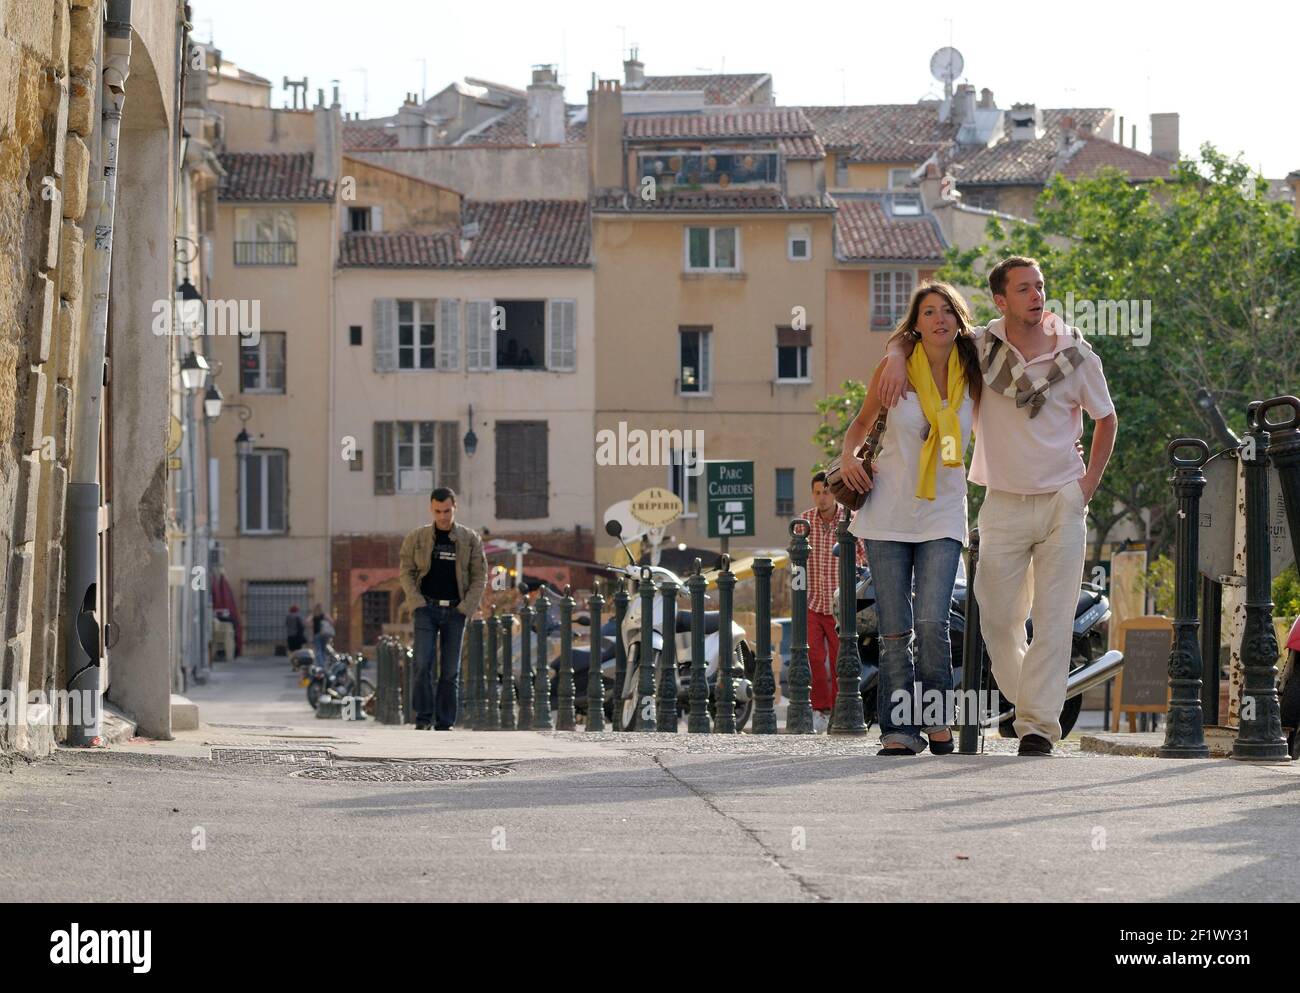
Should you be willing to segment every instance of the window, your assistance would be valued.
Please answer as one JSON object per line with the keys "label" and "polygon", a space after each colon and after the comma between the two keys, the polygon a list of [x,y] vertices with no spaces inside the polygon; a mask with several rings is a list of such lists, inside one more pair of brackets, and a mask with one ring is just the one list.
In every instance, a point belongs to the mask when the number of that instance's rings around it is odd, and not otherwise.
{"label": "window", "polygon": [[837,187],[847,187],[849,184],[849,178],[847,156],[843,153],[838,153],[835,157],[835,178],[834,182]]}
{"label": "window", "polygon": [[996,191],[991,189],[975,189],[971,190],[961,190],[961,203],[966,206],[995,212],[998,208],[998,199]]}
{"label": "window", "polygon": [[734,227],[687,227],[685,240],[686,266],[687,271],[739,271],[739,240],[738,229]]}
{"label": "window", "polygon": [[703,187],[764,186],[778,185],[780,176],[779,153],[769,150],[748,150],[724,148],[677,151],[660,150],[638,154],[638,174],[641,179],[652,177],[663,190],[694,189]]}
{"label": "window", "polygon": [[808,353],[811,340],[811,329],[797,330],[787,326],[780,326],[776,329],[777,373],[777,380],[788,382],[809,382]]}
{"label": "window", "polygon": [[775,511],[777,515],[787,517],[793,516],[795,512],[794,499],[794,476],[795,470],[791,468],[779,468],[775,470],[775,477],[776,504]]}
{"label": "window", "polygon": [[905,314],[914,285],[914,273],[910,271],[875,271],[872,277],[871,330],[892,330]]}
{"label": "window", "polygon": [[801,224],[793,224],[788,226],[787,232],[788,244],[788,258],[793,261],[807,261],[811,259],[811,229],[809,225]]}
{"label": "window", "polygon": [[258,337],[256,344],[242,344],[240,350],[240,387],[242,393],[285,394],[286,374],[286,334],[282,332],[262,332]]}
{"label": "window", "polygon": [[[682,464],[683,452],[674,448],[671,452],[669,470],[669,489],[683,501],[682,517],[697,517],[699,512],[699,486],[703,473],[693,474],[686,472],[686,466]],[[698,459],[701,454],[696,451],[692,457]]]}
{"label": "window", "polygon": [[374,645],[383,633],[383,627],[391,622],[391,592],[387,590],[367,590],[362,595],[361,613],[362,617],[362,644],[367,645]]}
{"label": "window", "polygon": [[371,230],[371,216],[369,207],[348,207],[348,232],[367,232]]}
{"label": "window", "polygon": [[911,183],[911,178],[912,170],[909,168],[890,168],[888,174],[888,188],[892,190],[907,188]]}
{"label": "window", "polygon": [[349,470],[356,472],[364,471],[363,450],[359,449],[354,449],[351,460],[349,460]]}
{"label": "window", "polygon": [[548,424],[544,421],[497,421],[496,426],[496,518],[501,519],[534,519],[547,517],[549,488],[548,463]]}
{"label": "window", "polygon": [[711,328],[679,328],[679,345],[680,353],[678,390],[679,394],[707,394],[711,392],[710,348]]}
{"label": "window", "polygon": [[257,208],[236,208],[235,223],[234,261],[236,265],[296,265],[296,216],[292,208],[261,207]]}
{"label": "window", "polygon": [[358,325],[353,325],[349,327],[349,337],[351,346],[362,346],[362,326]]}
{"label": "window", "polygon": [[920,194],[909,192],[891,192],[888,197],[889,212],[894,216],[920,216],[924,210]]}
{"label": "window", "polygon": [[458,422],[408,421],[382,421],[374,424],[374,492],[379,495],[428,492],[438,486],[459,487],[459,459]]}
{"label": "window", "polygon": [[240,515],[241,533],[250,535],[286,533],[288,529],[287,510],[287,451],[280,449],[259,449],[240,460]]}
{"label": "window", "polygon": [[407,370],[436,368],[435,349],[435,302],[428,300],[398,300],[397,305],[397,368]]}
{"label": "window", "polygon": [[494,304],[502,309],[498,311],[504,326],[495,333],[496,353],[496,369],[544,369],[546,349],[546,302],[542,300],[497,300]]}

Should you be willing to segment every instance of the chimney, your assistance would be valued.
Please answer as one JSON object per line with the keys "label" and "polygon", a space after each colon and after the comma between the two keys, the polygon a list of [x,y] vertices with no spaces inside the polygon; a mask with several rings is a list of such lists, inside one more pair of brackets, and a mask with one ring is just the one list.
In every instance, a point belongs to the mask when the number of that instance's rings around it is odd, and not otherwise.
{"label": "chimney", "polygon": [[639,50],[634,46],[631,50],[629,59],[625,60],[623,64],[625,75],[625,86],[629,88],[640,86],[644,83],[644,65],[639,59]]}
{"label": "chimney", "polygon": [[594,89],[588,92],[587,137],[589,172],[589,185],[592,192],[613,191],[625,191],[623,149],[622,90],[619,80],[598,80]]}
{"label": "chimney", "polygon": [[341,114],[338,106],[326,107],[323,102],[314,109],[314,133],[315,137],[313,161],[313,179],[337,182],[341,174]]}
{"label": "chimney", "polygon": [[415,94],[407,92],[403,105],[399,108],[397,117],[398,142],[400,147],[424,147],[428,145],[427,123],[422,110],[418,105]]}
{"label": "chimney", "polygon": [[964,83],[957,86],[953,99],[951,117],[952,122],[960,127],[974,121],[976,105],[975,89],[972,84]]}
{"label": "chimney", "polygon": [[984,109],[995,109],[994,95],[991,89],[986,87],[980,91],[979,108]]}
{"label": "chimney", "polygon": [[1179,113],[1152,113],[1151,118],[1151,154],[1155,157],[1175,162],[1179,160]]}
{"label": "chimney", "polygon": [[1010,129],[1009,138],[1014,141],[1026,141],[1035,139],[1043,136],[1042,119],[1042,113],[1034,104],[1016,103],[1008,114]]}
{"label": "chimney", "polygon": [[1065,115],[1061,121],[1057,144],[1058,153],[1064,153],[1069,149],[1075,138],[1075,122],[1073,116]]}
{"label": "chimney", "polygon": [[556,80],[556,67],[552,65],[538,65],[533,67],[532,82],[527,91],[527,142],[532,145],[552,145],[563,144],[565,137],[565,108],[562,88]]}

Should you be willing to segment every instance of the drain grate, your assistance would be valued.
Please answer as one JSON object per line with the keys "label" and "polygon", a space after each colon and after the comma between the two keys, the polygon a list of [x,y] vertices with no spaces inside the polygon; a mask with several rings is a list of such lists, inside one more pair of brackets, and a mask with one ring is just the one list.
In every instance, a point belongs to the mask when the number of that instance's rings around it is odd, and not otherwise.
{"label": "drain grate", "polygon": [[221,723],[212,723],[207,726],[218,728],[244,730],[267,731],[288,731],[293,730],[292,726],[269,724],[243,724]]}
{"label": "drain grate", "polygon": [[488,765],[403,763],[385,762],[311,767],[292,773],[296,777],[318,780],[355,782],[448,782],[481,779],[509,773],[508,767]]}
{"label": "drain grate", "polygon": [[219,764],[264,765],[293,764],[302,764],[313,765],[327,763],[331,760],[331,753],[324,749],[290,749],[215,747],[210,750],[212,761]]}

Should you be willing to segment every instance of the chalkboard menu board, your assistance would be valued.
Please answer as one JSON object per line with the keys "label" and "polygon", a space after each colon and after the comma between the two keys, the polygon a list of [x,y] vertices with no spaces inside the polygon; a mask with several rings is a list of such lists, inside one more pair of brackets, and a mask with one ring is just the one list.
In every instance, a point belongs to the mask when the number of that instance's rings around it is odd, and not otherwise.
{"label": "chalkboard menu board", "polygon": [[1118,709],[1137,708],[1155,708],[1163,712],[1167,705],[1169,684],[1168,667],[1173,638],[1172,627],[1130,628],[1124,632],[1121,648],[1124,656]]}

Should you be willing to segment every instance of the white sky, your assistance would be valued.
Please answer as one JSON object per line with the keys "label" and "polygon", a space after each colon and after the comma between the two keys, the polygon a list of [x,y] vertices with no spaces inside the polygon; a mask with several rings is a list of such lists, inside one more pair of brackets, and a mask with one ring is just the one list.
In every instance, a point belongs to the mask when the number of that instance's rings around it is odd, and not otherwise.
{"label": "white sky", "polygon": [[624,46],[638,45],[647,73],[771,72],[779,104],[896,103],[939,93],[928,69],[931,52],[951,41],[965,56],[964,81],[992,89],[1000,108],[1022,100],[1044,107],[1111,107],[1138,127],[1138,148],[1149,150],[1149,113],[1175,111],[1181,114],[1180,147],[1187,154],[1208,140],[1276,179],[1300,167],[1296,74],[1300,3],[1225,4],[1095,0],[1084,3],[857,3],[726,3],[715,9],[696,4],[567,0],[496,0],[484,3],[442,0],[321,0],[306,5],[279,0],[192,0],[197,37],[212,38],[230,61],[275,81],[273,104],[284,104],[283,76],[310,78],[309,100],[338,78],[345,109],[379,116],[394,113],[406,91],[435,91],[470,74],[524,89],[533,63],[559,63],[568,103],[584,103],[592,74],[621,79]]}

